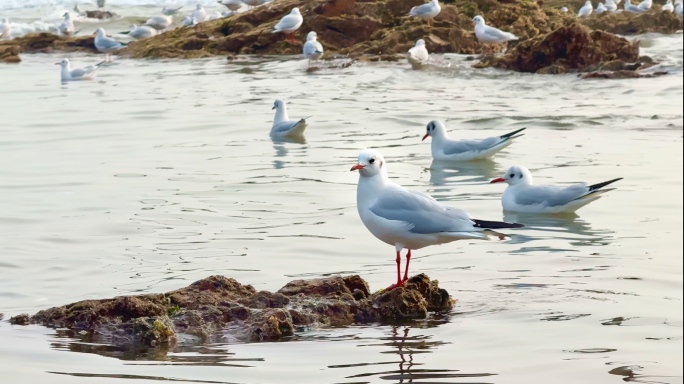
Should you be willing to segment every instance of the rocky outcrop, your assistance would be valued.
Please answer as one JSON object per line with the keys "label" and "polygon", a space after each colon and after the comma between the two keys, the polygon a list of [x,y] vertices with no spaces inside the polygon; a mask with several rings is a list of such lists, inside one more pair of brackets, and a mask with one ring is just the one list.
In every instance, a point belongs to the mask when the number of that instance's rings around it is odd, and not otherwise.
{"label": "rocky outcrop", "polygon": [[490,67],[542,74],[555,74],[581,71],[604,63],[618,61],[625,63],[639,62],[639,50],[638,43],[632,43],[621,37],[602,31],[592,31],[588,28],[579,24],[574,24],[569,26],[562,27],[548,34],[530,39],[519,44],[509,52],[500,57],[487,56],[474,66],[479,68]]}
{"label": "rocky outcrop", "polygon": [[621,35],[632,35],[652,32],[665,34],[674,33],[681,28],[682,23],[680,18],[674,12],[662,12],[659,6],[654,5],[654,9],[648,12],[640,14],[632,14],[628,12],[612,13],[606,13],[582,19],[582,24],[594,30],[600,30]]}
{"label": "rocky outcrop", "polygon": [[100,19],[107,19],[111,18],[115,15],[114,14],[108,11],[94,10],[89,10],[84,12],[87,18]]}
{"label": "rocky outcrop", "polygon": [[115,344],[136,343],[151,345],[173,342],[179,334],[193,336],[205,341],[217,335],[229,335],[238,340],[274,340],[293,335],[300,330],[310,327],[335,326],[374,322],[398,322],[427,317],[430,312],[450,312],[455,302],[444,289],[439,288],[437,281],[431,281],[424,273],[410,278],[403,287],[371,294],[365,281],[358,276],[336,277],[292,281],[276,292],[258,291],[249,285],[243,285],[233,279],[220,276],[212,276],[194,283],[187,287],[166,293],[135,296],[124,296],[100,300],[87,300],[41,311],[30,317],[25,314],[11,318],[10,322],[18,325],[30,323],[71,330],[92,335],[94,339],[103,338]]}
{"label": "rocky outcrop", "polygon": [[20,53],[51,53],[55,51],[71,52],[78,51],[97,52],[94,43],[94,36],[88,36],[69,37],[56,35],[46,32],[41,32],[27,35],[10,40],[0,41],[0,52],[8,46],[15,46],[19,47]]}
{"label": "rocky outcrop", "polygon": [[0,45],[0,62],[11,63],[19,63],[21,60],[19,56],[20,50],[20,45],[6,45],[4,46]]}

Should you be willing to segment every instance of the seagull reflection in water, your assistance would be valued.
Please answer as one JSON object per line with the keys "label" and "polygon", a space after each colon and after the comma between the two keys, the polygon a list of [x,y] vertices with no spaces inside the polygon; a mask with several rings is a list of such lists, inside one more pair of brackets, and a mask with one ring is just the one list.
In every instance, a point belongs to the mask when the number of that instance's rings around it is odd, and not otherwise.
{"label": "seagull reflection in water", "polygon": [[431,175],[430,180],[431,185],[442,186],[462,181],[475,182],[489,181],[491,177],[496,177],[504,171],[495,161],[488,159],[482,160],[463,162],[450,162],[433,160],[429,169]]}
{"label": "seagull reflection in water", "polygon": [[[275,151],[275,158],[282,158],[288,155],[289,151],[286,144],[306,144],[306,139],[302,136],[297,137],[271,137]],[[274,159],[273,164],[274,169],[283,169],[286,163],[282,160]]]}

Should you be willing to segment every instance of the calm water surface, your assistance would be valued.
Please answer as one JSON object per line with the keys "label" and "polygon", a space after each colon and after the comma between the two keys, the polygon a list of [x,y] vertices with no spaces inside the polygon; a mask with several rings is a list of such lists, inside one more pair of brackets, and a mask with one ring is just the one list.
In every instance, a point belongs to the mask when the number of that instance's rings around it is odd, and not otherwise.
{"label": "calm water surface", "polygon": [[[0,366],[5,382],[87,383],[175,381],[205,383],[559,383],[682,383],[682,35],[641,35],[643,51],[663,62],[670,75],[651,79],[585,82],[573,76],[541,76],[472,69],[462,56],[442,57],[438,68],[414,73],[403,63],[379,63],[305,73],[302,59],[259,59],[182,61],[139,61],[120,59],[100,70],[99,80],[61,85],[56,55],[25,55],[20,65],[0,66],[2,125],[0,143],[0,313]],[[62,331],[33,326],[10,326],[7,317],[84,299],[173,290],[213,274],[229,276],[260,289],[275,290],[292,279],[359,273],[377,290],[394,279],[394,249],[375,239],[362,225],[355,208],[356,173],[348,172],[361,148],[378,147],[388,159],[390,176],[400,184],[429,193],[444,203],[466,209],[476,218],[519,221],[528,225],[506,241],[462,241],[416,251],[411,271],[428,273],[458,299],[455,311],[446,317],[418,322],[412,327],[371,326],[310,330],[287,342],[196,345],[182,341],[170,350],[132,350],[82,341]],[[499,201],[504,186],[487,184],[514,163],[530,167],[538,183],[596,182],[624,177],[606,197],[580,210],[577,216],[545,217],[504,214]],[[437,118],[446,122],[452,137],[479,138],[527,127],[526,135],[491,161],[447,166],[431,162],[429,143],[420,141],[427,121]],[[269,137],[273,99],[285,98],[292,118],[312,115],[304,143],[274,143]],[[96,63],[101,57],[70,55],[76,65]]]}

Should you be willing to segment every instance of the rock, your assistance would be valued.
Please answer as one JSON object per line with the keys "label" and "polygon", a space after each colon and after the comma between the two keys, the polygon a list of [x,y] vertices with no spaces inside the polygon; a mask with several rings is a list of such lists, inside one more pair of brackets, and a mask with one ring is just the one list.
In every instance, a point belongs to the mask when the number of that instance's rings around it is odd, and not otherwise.
{"label": "rock", "polygon": [[0,46],[0,61],[7,63],[19,63],[21,60],[19,56],[20,51],[20,47],[17,45],[8,45],[4,46]]}
{"label": "rock", "polygon": [[10,318],[9,320],[10,324],[17,325],[28,325],[30,322],[30,317],[28,314],[24,313]]}
{"label": "rock", "polygon": [[357,275],[292,281],[276,292],[256,291],[253,287],[222,276],[212,276],[198,281],[187,287],[166,293],[116,297],[111,299],[87,300],[41,311],[30,317],[24,313],[9,320],[14,324],[36,323],[51,327],[65,328],[77,334],[83,332],[94,339],[104,338],[117,345],[130,343],[159,346],[173,343],[179,335],[188,335],[204,340],[228,335],[238,340],[275,340],[293,335],[302,329],[324,326],[345,326],[350,324],[386,321],[397,322],[426,317],[432,312],[450,312],[455,302],[444,289],[440,289],[436,281],[431,281],[424,273],[409,279],[404,286],[390,291],[371,294],[367,283]]}
{"label": "rock", "polygon": [[636,62],[639,57],[638,43],[632,43],[621,37],[601,31],[592,31],[581,25],[576,23],[569,26],[561,27],[550,33],[522,42],[505,55],[500,57],[487,56],[474,66],[479,68],[488,67],[493,67],[523,72],[529,72],[543,74],[554,74],[580,71],[585,68],[607,62],[618,60],[624,62]]}
{"label": "rock", "polygon": [[51,53],[54,51],[60,51],[69,52],[80,51],[97,53],[94,43],[94,36],[84,36],[72,37],[60,36],[45,32],[24,35],[11,40],[0,41],[0,53],[9,46],[18,46],[21,53]]}
{"label": "rock", "polygon": [[669,72],[659,71],[648,73],[641,73],[637,71],[633,70],[618,70],[616,71],[601,71],[591,72],[580,76],[583,79],[620,79],[643,78],[650,78],[665,75]]}
{"label": "rock", "polygon": [[93,10],[85,11],[85,13],[87,18],[100,19],[107,19],[111,18],[115,15],[114,14],[108,11]]}
{"label": "rock", "polygon": [[681,21],[674,12],[663,12],[655,6],[648,12],[635,15],[628,12],[612,13],[606,13],[581,19],[582,24],[592,29],[623,35],[632,35],[652,32],[668,34],[674,33],[681,28]]}

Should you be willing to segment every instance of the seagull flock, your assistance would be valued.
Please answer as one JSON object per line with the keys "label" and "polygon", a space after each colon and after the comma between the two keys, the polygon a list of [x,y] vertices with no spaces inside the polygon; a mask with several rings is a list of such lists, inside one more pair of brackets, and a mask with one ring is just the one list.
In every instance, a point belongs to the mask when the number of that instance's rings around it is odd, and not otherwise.
{"label": "seagull flock", "polygon": [[[602,14],[608,12],[618,13],[624,11],[635,14],[643,13],[649,11],[653,5],[653,0],[643,0],[637,5],[632,4],[630,0],[625,0],[622,10],[617,7],[622,0],[607,0],[604,2],[599,2],[595,10],[596,14]],[[677,0],[675,5],[673,5],[672,0],[666,0],[666,3],[661,7],[662,12],[676,12],[677,15],[682,16],[683,8],[682,0]],[[589,17],[594,11],[594,9],[591,1],[587,0],[577,13],[577,17]],[[568,7],[562,7],[560,11],[568,12]]]}

